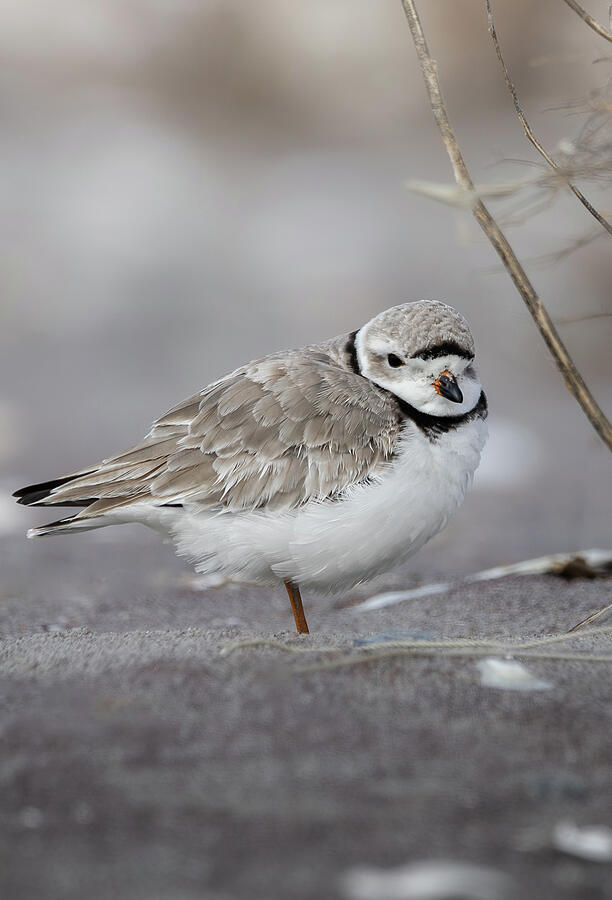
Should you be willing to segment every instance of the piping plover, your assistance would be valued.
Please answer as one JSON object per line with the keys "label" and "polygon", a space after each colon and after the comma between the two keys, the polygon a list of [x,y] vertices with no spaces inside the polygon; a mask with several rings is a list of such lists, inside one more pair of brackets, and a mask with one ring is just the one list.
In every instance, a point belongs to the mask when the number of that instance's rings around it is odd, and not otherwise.
{"label": "piping plover", "polygon": [[144,440],[134,448],[70,475],[20,489],[14,494],[23,505],[82,507],[72,516],[28,531],[29,537],[95,528],[117,523],[140,522],[172,536],[179,554],[190,559],[199,573],[218,573],[256,582],[285,581],[298,632],[308,632],[299,589],[306,586],[325,591],[347,589],[408,558],[442,528],[462,501],[476,469],[486,437],[487,402],[474,364],[474,343],[467,321],[451,307],[439,301],[416,301],[385,310],[355,332],[300,349],[280,352],[251,362],[196,393],[157,420]]}

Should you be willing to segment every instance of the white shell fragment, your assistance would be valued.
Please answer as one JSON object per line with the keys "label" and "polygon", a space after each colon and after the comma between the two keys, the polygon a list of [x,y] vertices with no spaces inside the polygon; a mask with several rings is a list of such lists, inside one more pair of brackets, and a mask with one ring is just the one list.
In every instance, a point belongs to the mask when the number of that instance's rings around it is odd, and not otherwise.
{"label": "white shell fragment", "polygon": [[481,674],[481,682],[483,686],[504,690],[523,691],[536,691],[549,690],[554,686],[550,683],[537,678],[522,664],[516,660],[487,657],[476,664]]}
{"label": "white shell fragment", "polygon": [[612,564],[612,550],[591,549],[572,553],[559,553],[492,568],[469,575],[455,583],[434,583],[414,589],[382,593],[374,596],[353,607],[353,611],[370,611],[393,605],[408,600],[413,600],[448,592],[455,586],[465,583],[494,580],[511,576],[520,576],[544,574],[559,574],[565,567],[574,562],[579,562],[594,569]]}
{"label": "white shell fragment", "polygon": [[407,600],[418,599],[428,596],[447,592],[453,586],[449,583],[434,583],[409,590],[383,593],[374,596],[353,607],[354,610],[369,611],[381,608]]}
{"label": "white shell fragment", "polygon": [[570,822],[561,822],[556,825],[553,835],[553,844],[556,849],[570,855],[594,862],[599,862],[603,863],[612,862],[612,829],[606,826],[591,826],[579,827]]}
{"label": "white shell fragment", "polygon": [[506,875],[494,869],[471,864],[442,860],[431,860],[387,870],[363,867],[351,868],[342,878],[341,886],[343,895],[349,900],[508,900],[511,896],[512,883]]}
{"label": "white shell fragment", "polygon": [[574,561],[579,560],[594,568],[612,563],[612,550],[591,549],[572,553],[558,553],[519,562],[519,563],[491,568],[466,577],[465,581],[471,582],[496,579],[516,575],[555,574],[565,566]]}

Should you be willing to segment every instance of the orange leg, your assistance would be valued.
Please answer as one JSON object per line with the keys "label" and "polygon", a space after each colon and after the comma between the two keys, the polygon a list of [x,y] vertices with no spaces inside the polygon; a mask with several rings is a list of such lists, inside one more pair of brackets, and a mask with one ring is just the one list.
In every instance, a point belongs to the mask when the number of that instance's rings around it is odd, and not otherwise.
{"label": "orange leg", "polygon": [[291,604],[296,625],[297,632],[301,634],[308,634],[309,630],[302,603],[300,592],[298,586],[290,581],[284,581],[285,585]]}

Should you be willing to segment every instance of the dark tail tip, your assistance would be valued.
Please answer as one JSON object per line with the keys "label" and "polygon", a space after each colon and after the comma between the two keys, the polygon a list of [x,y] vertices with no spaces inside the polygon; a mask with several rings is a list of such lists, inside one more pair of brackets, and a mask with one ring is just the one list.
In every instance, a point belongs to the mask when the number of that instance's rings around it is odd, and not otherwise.
{"label": "dark tail tip", "polygon": [[[38,503],[50,496],[52,490],[65,484],[87,473],[80,473],[79,476],[72,475],[36,484],[31,485],[21,488],[14,492],[12,496],[17,498],[17,503],[27,506]],[[88,501],[81,501],[77,504],[69,502],[56,505],[87,505]],[[52,502],[45,505],[54,505]]]}

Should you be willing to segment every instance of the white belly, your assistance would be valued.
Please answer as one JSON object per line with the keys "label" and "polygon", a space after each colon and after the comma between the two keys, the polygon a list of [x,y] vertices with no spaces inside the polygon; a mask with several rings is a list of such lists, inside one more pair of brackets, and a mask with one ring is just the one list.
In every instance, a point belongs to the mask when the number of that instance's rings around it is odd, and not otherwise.
{"label": "white belly", "polygon": [[185,509],[173,516],[171,529],[179,554],[188,557],[200,573],[217,573],[268,583],[279,578],[293,580],[301,586],[324,591],[342,590],[368,579],[405,560],[444,527],[449,517],[461,503],[472,480],[487,433],[485,421],[476,419],[430,442],[412,423],[408,425],[401,439],[398,453],[383,475],[373,483],[354,486],[342,500],[310,503],[296,511],[273,513],[262,512],[216,513]]}

